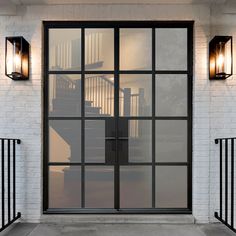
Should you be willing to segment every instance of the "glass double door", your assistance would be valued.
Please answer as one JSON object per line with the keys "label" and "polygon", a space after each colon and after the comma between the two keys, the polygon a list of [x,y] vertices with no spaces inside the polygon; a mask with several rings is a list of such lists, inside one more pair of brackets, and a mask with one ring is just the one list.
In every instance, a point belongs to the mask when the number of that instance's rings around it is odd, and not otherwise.
{"label": "glass double door", "polygon": [[68,24],[60,22],[50,23],[45,22],[45,29],[45,75],[45,165],[44,208],[45,212],[105,213],[134,212],[140,213],[151,212],[189,212],[191,208],[191,66],[191,53],[187,51],[191,46],[191,40],[192,24],[187,22],[169,24],[152,22],[147,23],[123,22],[89,22]]}

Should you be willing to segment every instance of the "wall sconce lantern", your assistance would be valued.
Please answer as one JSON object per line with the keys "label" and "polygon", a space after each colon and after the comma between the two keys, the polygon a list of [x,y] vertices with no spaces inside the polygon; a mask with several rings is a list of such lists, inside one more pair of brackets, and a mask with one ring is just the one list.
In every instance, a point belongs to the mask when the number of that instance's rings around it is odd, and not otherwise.
{"label": "wall sconce lantern", "polygon": [[209,76],[210,80],[221,80],[225,79],[229,77],[233,74],[232,61],[233,63],[232,52],[232,36],[216,36],[210,41],[209,46],[209,59],[210,63],[209,68]]}
{"label": "wall sconce lantern", "polygon": [[14,80],[28,80],[29,78],[29,43],[22,37],[8,37],[6,38],[5,53],[5,75]]}

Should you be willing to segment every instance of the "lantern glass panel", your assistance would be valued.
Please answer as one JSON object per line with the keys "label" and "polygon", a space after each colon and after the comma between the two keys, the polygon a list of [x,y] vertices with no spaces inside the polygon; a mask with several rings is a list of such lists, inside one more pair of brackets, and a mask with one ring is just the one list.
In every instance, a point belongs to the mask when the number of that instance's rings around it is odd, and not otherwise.
{"label": "lantern glass panel", "polygon": [[21,74],[22,55],[21,52],[21,43],[19,39],[14,39],[11,41],[7,41],[7,74],[8,74],[14,77],[15,76],[20,76]]}

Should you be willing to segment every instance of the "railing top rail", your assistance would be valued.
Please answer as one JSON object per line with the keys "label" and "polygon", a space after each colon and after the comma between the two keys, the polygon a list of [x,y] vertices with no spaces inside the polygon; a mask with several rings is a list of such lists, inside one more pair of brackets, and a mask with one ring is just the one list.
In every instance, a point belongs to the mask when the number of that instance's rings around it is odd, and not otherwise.
{"label": "railing top rail", "polygon": [[20,144],[21,142],[21,140],[20,139],[12,138],[0,138],[0,140],[4,140],[17,141],[17,144]]}
{"label": "railing top rail", "polygon": [[[114,83],[108,79],[103,75],[94,75],[92,76],[86,77],[85,79],[97,78],[97,77],[102,79],[108,83],[109,84],[113,86],[114,86]],[[118,89],[122,92],[124,92],[124,89],[120,88]]]}
{"label": "railing top rail", "polygon": [[221,140],[229,140],[236,139],[236,137],[229,137],[225,138],[216,138],[215,140],[215,144],[219,144],[217,143]]}
{"label": "railing top rail", "polygon": [[76,85],[76,82],[70,78],[66,75],[60,74],[62,75],[58,75],[59,78],[63,80],[65,80],[75,85]]}
{"label": "railing top rail", "polygon": [[[94,75],[90,76],[85,78],[85,79],[100,78],[109,84],[113,86],[114,86],[114,83],[108,79],[103,75]],[[76,85],[76,82],[67,76],[63,74],[59,74],[59,76],[60,78],[65,80],[75,85]],[[119,90],[122,92],[124,92],[124,89],[120,88]]]}

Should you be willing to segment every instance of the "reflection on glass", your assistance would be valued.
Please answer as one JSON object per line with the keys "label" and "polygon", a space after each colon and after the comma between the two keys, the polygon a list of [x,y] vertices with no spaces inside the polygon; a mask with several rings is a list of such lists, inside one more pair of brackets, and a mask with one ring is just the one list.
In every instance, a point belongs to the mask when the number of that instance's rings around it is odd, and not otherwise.
{"label": "reflection on glass", "polygon": [[49,32],[49,70],[57,70],[55,71],[67,70],[71,71],[72,70],[80,70],[81,68],[81,30],[79,29],[50,29]]}
{"label": "reflection on glass", "polygon": [[157,120],[156,123],[156,161],[159,162],[186,162],[187,160],[187,121],[185,120]]}
{"label": "reflection on glass", "polygon": [[50,75],[49,78],[49,115],[54,117],[61,116],[71,117],[72,116],[80,116],[81,114],[81,76],[79,75],[67,75],[63,74],[59,75],[60,74],[56,75]]}
{"label": "reflection on glass", "polygon": [[156,78],[156,115],[159,116],[186,116],[187,114],[187,75],[157,75]]}
{"label": "reflection on glass", "polygon": [[114,75],[94,75],[90,74],[85,76],[85,115],[88,116],[98,117],[102,116],[105,117],[109,116],[113,116],[114,112]]}
{"label": "reflection on glass", "polygon": [[151,75],[136,74],[134,75],[120,75],[120,88],[119,92],[120,112],[120,116],[151,116],[152,104],[152,79]]}
{"label": "reflection on glass", "polygon": [[186,208],[187,206],[187,167],[183,166],[157,166],[156,169],[156,207],[161,208]]}
{"label": "reflection on glass", "polygon": [[114,167],[96,166],[86,166],[85,169],[85,207],[88,208],[114,208]]}
{"label": "reflection on glass", "polygon": [[129,162],[150,162],[152,159],[152,123],[151,121],[143,120],[130,120],[129,123],[129,138],[128,142],[129,156]]}
{"label": "reflection on glass", "polygon": [[152,33],[151,29],[120,29],[120,69],[123,70],[151,70],[152,60],[151,62],[152,54]]}
{"label": "reflection on glass", "polygon": [[80,121],[58,120],[50,120],[49,123],[49,158],[50,162],[80,162],[81,160],[81,125]]}
{"label": "reflection on glass", "polygon": [[49,168],[49,208],[80,208],[81,206],[81,171],[80,167],[76,166],[53,166]]}
{"label": "reflection on glass", "polygon": [[150,208],[152,203],[152,167],[150,166],[121,166],[120,169],[120,207],[123,208]]}
{"label": "reflection on glass", "polygon": [[186,70],[187,68],[187,29],[183,28],[175,29],[177,28],[159,28],[161,29],[156,29],[156,69],[159,70]]}
{"label": "reflection on glass", "polygon": [[105,121],[103,120],[93,120],[95,121],[89,120],[91,121],[87,120],[85,122],[85,162],[95,162],[93,163],[100,162],[105,162]]}
{"label": "reflection on glass", "polygon": [[114,30],[112,29],[85,29],[85,69],[88,70],[114,70]]}

